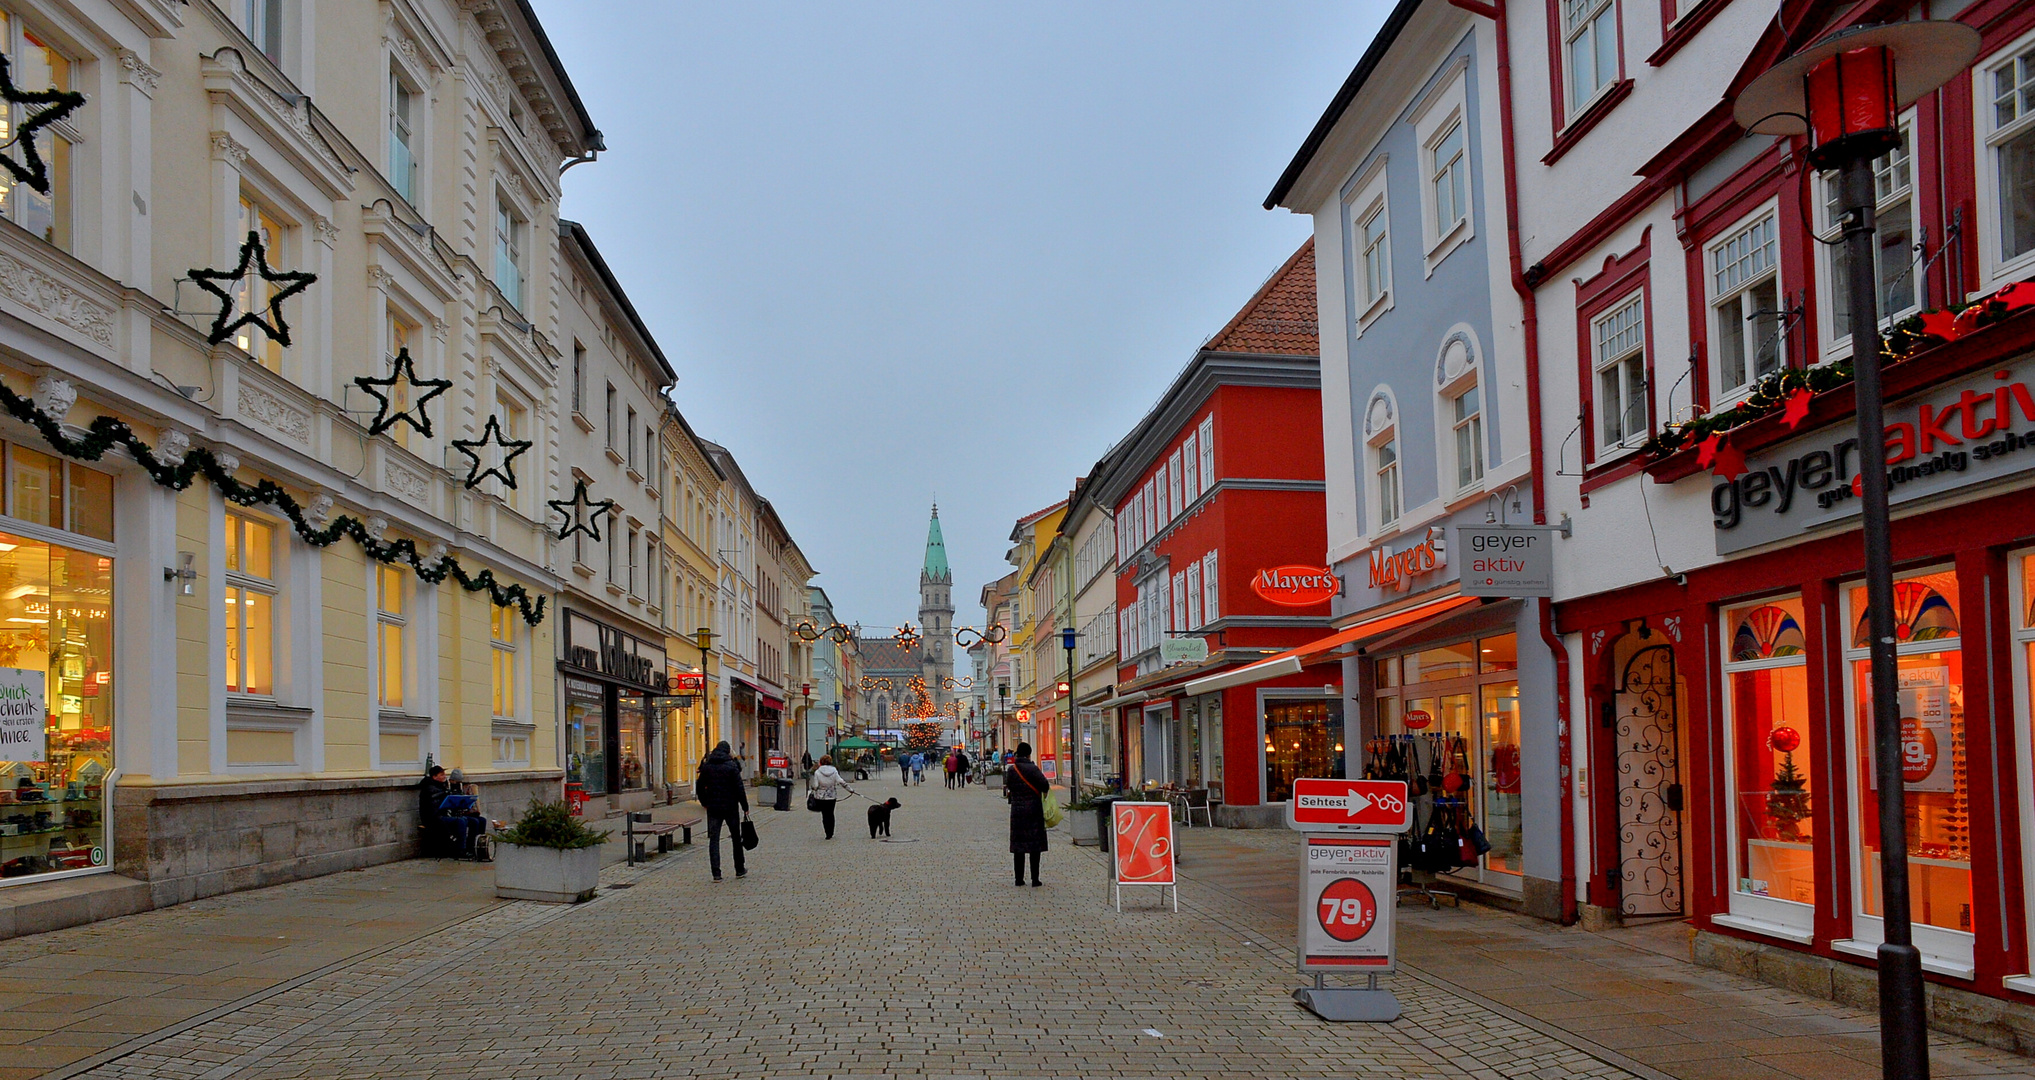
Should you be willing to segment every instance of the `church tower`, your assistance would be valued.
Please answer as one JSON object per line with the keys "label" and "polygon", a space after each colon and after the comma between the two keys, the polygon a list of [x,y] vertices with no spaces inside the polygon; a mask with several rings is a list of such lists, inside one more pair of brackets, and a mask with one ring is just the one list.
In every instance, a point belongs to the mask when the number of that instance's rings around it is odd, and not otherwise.
{"label": "church tower", "polygon": [[952,677],[953,620],[954,608],[951,600],[952,574],[947,558],[936,503],[932,511],[920,580],[920,602],[918,616],[923,635],[922,658],[923,675],[929,695],[937,706],[944,708],[953,695],[942,686],[942,680]]}

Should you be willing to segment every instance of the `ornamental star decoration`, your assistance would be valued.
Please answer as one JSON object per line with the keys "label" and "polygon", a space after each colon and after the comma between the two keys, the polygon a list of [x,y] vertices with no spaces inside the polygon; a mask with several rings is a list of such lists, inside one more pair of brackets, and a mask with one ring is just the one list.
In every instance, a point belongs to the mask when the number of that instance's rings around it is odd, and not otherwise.
{"label": "ornamental star decoration", "polygon": [[[597,518],[615,509],[614,500],[591,501],[587,497],[588,481],[577,480],[572,497],[567,500],[548,500],[547,505],[564,515],[566,522],[557,535],[558,540],[567,540],[576,533],[585,533],[597,544],[602,540]],[[591,516],[583,512],[589,509],[595,511]]]}
{"label": "ornamental star decoration", "polygon": [[[468,489],[476,488],[487,476],[495,476],[510,490],[517,487],[512,466],[513,460],[534,445],[532,441],[507,438],[501,429],[498,415],[490,415],[485,423],[481,438],[470,440],[453,440],[451,445],[459,452],[469,457],[471,463],[463,486]],[[496,464],[483,468],[482,448],[499,447],[503,452]]]}
{"label": "ornamental star decoration", "polygon": [[13,157],[0,154],[0,164],[20,182],[46,196],[52,192],[47,166],[36,147],[34,136],[38,130],[62,118],[86,103],[85,95],[76,92],[48,89],[40,91],[25,91],[16,86],[4,56],[0,56],[0,98],[10,104],[43,107],[27,110],[26,117],[16,129],[13,138],[0,145],[0,149],[17,145],[21,147],[21,160],[17,162]]}
{"label": "ornamental star decoration", "polygon": [[[354,377],[354,383],[380,403],[376,415],[369,427],[369,435],[378,435],[392,428],[399,422],[408,424],[426,438],[432,437],[433,429],[423,407],[432,399],[450,389],[453,384],[449,379],[422,379],[417,376],[413,360],[405,347],[394,357],[390,375],[384,378]],[[472,486],[473,478],[470,474],[468,486]]]}
{"label": "ornamental star decoration", "polygon": [[[266,251],[258,232],[251,230],[239,251],[237,264],[232,270],[194,269],[187,271],[189,278],[200,288],[218,298],[222,306],[206,339],[211,346],[223,343],[244,326],[255,325],[286,348],[291,344],[289,327],[280,307],[282,301],[301,292],[316,280],[316,275],[308,272],[277,271],[270,268],[266,260]],[[251,268],[265,284],[282,286],[269,293],[260,310],[249,310],[234,318],[236,285],[247,279]],[[13,164],[0,155],[0,160],[13,169]]]}

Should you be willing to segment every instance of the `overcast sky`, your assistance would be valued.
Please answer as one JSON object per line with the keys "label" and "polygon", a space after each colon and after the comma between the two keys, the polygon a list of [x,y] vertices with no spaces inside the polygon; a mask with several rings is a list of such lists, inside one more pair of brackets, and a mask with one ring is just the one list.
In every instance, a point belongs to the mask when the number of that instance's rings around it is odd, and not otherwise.
{"label": "overcast sky", "polygon": [[611,150],[565,175],[565,215],[584,223],[679,372],[678,402],[700,434],[730,447],[757,488],[776,505],[844,621],[888,627],[915,617],[928,506],[938,497],[963,624],[979,620],[979,587],[1001,576],[1014,519],[1053,502],[1147,411],[1175,373],[1309,234],[1307,220],[1259,205],[1389,10],[1383,0],[1201,4],[802,4],[536,0],[547,31]]}

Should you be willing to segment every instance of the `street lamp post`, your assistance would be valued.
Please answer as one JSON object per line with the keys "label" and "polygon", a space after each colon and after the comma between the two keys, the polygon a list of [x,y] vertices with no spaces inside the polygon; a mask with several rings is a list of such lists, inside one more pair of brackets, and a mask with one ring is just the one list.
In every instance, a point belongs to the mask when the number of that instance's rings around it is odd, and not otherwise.
{"label": "street lamp post", "polygon": [[997,723],[1001,735],[1001,724],[1007,721],[1009,714],[1008,698],[1010,689],[1008,683],[998,683],[998,693],[1000,702]]}
{"label": "street lamp post", "polygon": [[1079,800],[1081,794],[1079,761],[1082,749],[1082,736],[1076,719],[1074,690],[1075,682],[1075,650],[1077,642],[1077,632],[1072,626],[1061,629],[1061,638],[1066,657],[1066,678],[1063,710],[1069,736],[1068,748],[1065,754],[1067,760],[1069,803]]}
{"label": "street lamp post", "polygon": [[1929,1077],[1924,993],[1919,950],[1913,945],[1898,679],[1875,259],[1875,159],[1900,145],[1899,111],[1968,67],[1981,46],[1978,32],[1957,22],[1913,21],[1843,30],[1779,63],[1744,89],[1734,106],[1734,116],[1749,132],[1810,136],[1809,163],[1819,169],[1837,169],[1855,381],[1863,543],[1867,594],[1874,771],[1878,801],[1883,939],[1877,950],[1883,1074],[1921,1080]]}

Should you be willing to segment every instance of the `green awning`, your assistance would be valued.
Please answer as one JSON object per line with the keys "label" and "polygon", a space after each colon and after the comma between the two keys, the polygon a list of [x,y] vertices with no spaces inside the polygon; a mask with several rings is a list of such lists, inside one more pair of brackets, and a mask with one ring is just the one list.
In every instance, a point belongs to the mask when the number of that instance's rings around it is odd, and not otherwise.
{"label": "green awning", "polygon": [[835,749],[839,750],[860,749],[877,749],[877,744],[860,737],[851,737],[835,744]]}

